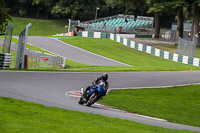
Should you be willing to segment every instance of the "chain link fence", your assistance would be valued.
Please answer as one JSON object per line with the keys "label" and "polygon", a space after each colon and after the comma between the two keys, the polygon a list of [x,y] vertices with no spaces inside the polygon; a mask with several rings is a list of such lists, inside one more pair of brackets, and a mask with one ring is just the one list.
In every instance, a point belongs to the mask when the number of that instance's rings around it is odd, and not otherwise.
{"label": "chain link fence", "polygon": [[[51,55],[47,53],[43,53],[36,51],[28,49],[26,49],[26,55],[27,55],[34,60],[36,60],[38,63],[38,67],[41,67],[39,66],[43,67],[44,65],[41,65],[41,63],[43,64],[45,62],[47,63],[49,67],[53,67],[51,66],[53,65],[63,68],[65,67],[65,59],[66,58],[62,57]],[[46,59],[46,61],[45,60],[41,60],[41,58],[42,58],[45,57]]]}
{"label": "chain link fence", "polygon": [[10,25],[6,26],[6,30],[5,37],[3,45],[3,53],[10,53],[10,49],[12,37],[13,30],[16,25],[8,24]]}
{"label": "chain link fence", "polygon": [[195,56],[196,46],[194,41],[190,41],[182,39],[183,38],[179,38],[177,50],[177,54],[185,55],[193,57]]}
{"label": "chain link fence", "polygon": [[[53,65],[57,66],[61,68],[64,68],[65,66],[65,59],[66,58],[62,57],[51,55],[47,53],[42,53],[38,51],[31,50],[27,48],[26,51],[26,55],[28,55],[30,60],[32,61],[28,63],[30,63],[29,65],[34,67],[32,68],[37,68],[42,65],[40,65],[40,63],[45,61],[41,60],[40,61],[40,57],[46,57],[53,62],[50,64]],[[17,51],[17,46],[18,44],[12,42],[11,45],[11,50],[16,51]],[[5,39],[0,38],[0,44],[3,44],[4,40]]]}

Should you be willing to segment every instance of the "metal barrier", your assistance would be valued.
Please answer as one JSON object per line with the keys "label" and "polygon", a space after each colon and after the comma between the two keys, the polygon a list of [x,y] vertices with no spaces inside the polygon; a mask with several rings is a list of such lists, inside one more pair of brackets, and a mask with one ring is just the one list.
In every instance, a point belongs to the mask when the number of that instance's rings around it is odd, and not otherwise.
{"label": "metal barrier", "polygon": [[3,49],[3,53],[10,53],[10,49],[12,40],[12,36],[13,30],[16,25],[8,24],[10,25],[6,26],[6,30],[4,42]]}
{"label": "metal barrier", "polygon": [[16,66],[14,66],[18,69],[24,69],[25,67],[25,58],[24,60],[25,56],[26,46],[27,42],[28,32],[29,27],[33,24],[29,23],[25,28],[19,35],[19,38],[17,51]]}
{"label": "metal barrier", "polygon": [[2,69],[9,68],[10,67],[12,55],[8,53],[0,53],[0,67],[1,69],[4,68]]}
{"label": "metal barrier", "polygon": [[179,38],[177,50],[177,54],[185,55],[193,57],[195,56],[196,46],[194,41],[188,41],[181,38]]}
{"label": "metal barrier", "polygon": [[[59,67],[64,68],[65,66],[65,58],[63,57],[56,56],[45,53],[42,53],[38,51],[28,49],[27,47],[26,50],[25,54],[29,56],[29,58],[36,60],[38,60],[40,56],[49,56],[47,57],[51,56],[52,60],[52,64]],[[12,42],[11,45],[11,50],[16,51],[17,51],[17,44]],[[1,37],[0,39],[0,45],[2,42],[2,45],[4,41]]]}
{"label": "metal barrier", "polygon": [[42,56],[43,57],[46,57],[47,60],[45,61],[49,63],[48,64],[54,65],[59,67],[64,68],[65,66],[65,59],[66,58],[62,57],[51,55],[47,53],[43,53],[36,51],[28,49],[26,49],[26,55],[30,56],[28,57],[34,59],[34,60],[38,60],[40,65],[41,62],[44,62],[44,60],[40,60]]}

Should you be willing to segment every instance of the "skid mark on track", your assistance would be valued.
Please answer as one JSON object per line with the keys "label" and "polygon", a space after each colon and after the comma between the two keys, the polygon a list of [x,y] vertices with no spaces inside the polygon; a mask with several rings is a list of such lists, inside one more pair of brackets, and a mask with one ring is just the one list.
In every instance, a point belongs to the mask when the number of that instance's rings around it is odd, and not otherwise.
{"label": "skid mark on track", "polygon": [[[164,121],[162,122],[168,121],[163,119],[152,117],[142,115],[129,112],[113,108],[113,107],[106,106],[98,103],[94,103],[94,106],[99,107],[106,109],[109,109],[110,110],[119,112],[127,114],[134,116],[141,117],[148,119],[159,121]],[[81,96],[80,91],[69,91],[65,93],[66,96],[79,100]]]}

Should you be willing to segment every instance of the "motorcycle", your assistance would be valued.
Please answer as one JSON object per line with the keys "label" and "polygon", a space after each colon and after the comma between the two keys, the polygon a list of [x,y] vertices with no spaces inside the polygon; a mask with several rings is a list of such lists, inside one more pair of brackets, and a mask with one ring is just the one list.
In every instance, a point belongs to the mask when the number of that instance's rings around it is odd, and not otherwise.
{"label": "motorcycle", "polygon": [[79,104],[83,105],[84,104],[87,106],[89,106],[93,104],[98,101],[98,100],[103,98],[104,95],[105,97],[107,90],[105,88],[105,83],[101,81],[100,83],[95,86],[93,86],[84,93],[83,88],[81,90],[81,96],[79,102]]}

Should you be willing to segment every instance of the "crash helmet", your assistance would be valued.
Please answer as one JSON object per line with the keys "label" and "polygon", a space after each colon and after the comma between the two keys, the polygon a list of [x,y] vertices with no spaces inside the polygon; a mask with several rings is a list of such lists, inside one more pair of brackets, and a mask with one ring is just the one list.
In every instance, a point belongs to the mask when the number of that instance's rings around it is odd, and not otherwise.
{"label": "crash helmet", "polygon": [[102,78],[105,82],[108,78],[108,74],[104,73],[103,72]]}

